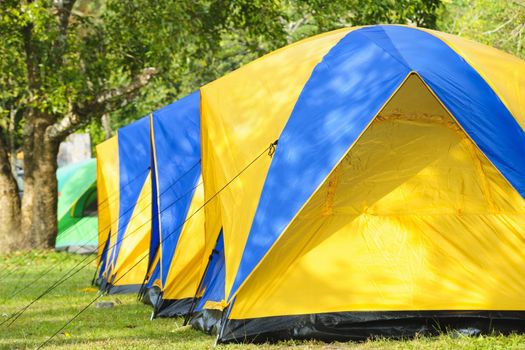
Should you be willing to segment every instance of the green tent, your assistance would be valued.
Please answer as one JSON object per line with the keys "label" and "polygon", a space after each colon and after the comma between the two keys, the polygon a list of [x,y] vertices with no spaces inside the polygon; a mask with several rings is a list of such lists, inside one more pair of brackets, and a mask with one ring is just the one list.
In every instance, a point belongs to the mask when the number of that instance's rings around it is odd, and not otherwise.
{"label": "green tent", "polygon": [[57,171],[58,189],[58,206],[57,210],[58,226],[58,233],[55,246],[57,250],[66,250],[71,252],[84,253],[96,252],[98,239],[97,199],[96,184],[96,159],[89,159],[89,160],[72,164],[58,169]]}

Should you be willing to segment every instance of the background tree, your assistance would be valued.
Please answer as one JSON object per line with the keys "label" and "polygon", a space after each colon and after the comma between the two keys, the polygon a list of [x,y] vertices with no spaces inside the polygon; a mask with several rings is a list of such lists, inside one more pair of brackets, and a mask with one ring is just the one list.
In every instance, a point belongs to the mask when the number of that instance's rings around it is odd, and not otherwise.
{"label": "background tree", "polygon": [[[1,95],[2,117],[0,152],[0,190],[4,207],[0,225],[1,248],[7,250],[15,240],[19,246],[44,247],[53,246],[56,233],[56,207],[57,203],[56,162],[59,143],[68,135],[92,120],[129,104],[136,99],[141,88],[148,84],[153,77],[184,63],[189,56],[214,49],[218,41],[217,34],[224,23],[237,27],[246,27],[247,32],[262,35],[266,33],[278,34],[279,13],[271,6],[262,6],[256,2],[219,1],[230,10],[219,14],[212,12],[214,1],[105,1],[85,12],[74,0],[6,1],[0,2],[2,49]],[[24,193],[20,204],[8,156],[12,151],[6,142],[17,127],[23,128],[21,143],[24,156]]]}
{"label": "background tree", "polygon": [[495,47],[519,57],[525,58],[525,1],[521,0],[493,1],[495,0],[451,0],[443,10],[438,23],[441,30],[468,38]]}
{"label": "background tree", "polygon": [[[111,129],[115,130],[181,97],[239,67],[271,51],[290,43],[327,31],[350,26],[379,23],[401,23],[417,25],[436,29],[437,17],[441,4],[440,0],[314,0],[281,0],[277,1],[264,1],[263,4],[272,4],[272,12],[279,15],[272,17],[278,19],[275,27],[263,27],[262,30],[248,31],[247,27],[258,26],[256,22],[243,27],[237,26],[225,22],[215,34],[216,40],[214,50],[203,50],[187,57],[182,65],[179,61],[176,66],[163,76],[162,81],[156,80],[140,91],[140,96],[135,102],[111,114]],[[105,137],[100,120],[94,120],[89,128],[92,138],[99,142]],[[212,12],[219,13],[232,11],[217,1]]]}
{"label": "background tree", "polygon": [[[2,0],[0,4],[0,186],[2,213],[0,217],[0,249],[6,250],[14,245],[30,247],[52,247],[56,233],[57,184],[55,176],[58,145],[67,135],[80,129],[89,130],[98,142],[111,130],[140,117],[196,89],[200,86],[276,48],[310,35],[344,26],[390,22],[419,24],[429,27],[435,27],[440,0],[345,0],[87,0]],[[25,187],[21,203],[18,197],[10,160],[20,146],[24,154]],[[100,123],[103,115],[106,121],[104,129]]]}

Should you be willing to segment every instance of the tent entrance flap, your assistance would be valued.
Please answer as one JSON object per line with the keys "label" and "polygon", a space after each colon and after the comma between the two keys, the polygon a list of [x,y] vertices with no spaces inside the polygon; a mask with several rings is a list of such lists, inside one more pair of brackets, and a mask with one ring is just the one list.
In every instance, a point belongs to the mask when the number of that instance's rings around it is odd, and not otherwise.
{"label": "tent entrance flap", "polygon": [[[490,162],[436,99],[417,75],[412,75],[405,83],[309,201],[239,291],[226,323],[249,319],[252,326],[263,319],[333,313],[363,312],[450,311],[524,311],[521,292],[525,287],[525,277],[521,272],[525,264],[525,201]],[[273,332],[288,330],[286,322],[274,322]],[[248,336],[249,329],[241,327],[238,331]]]}

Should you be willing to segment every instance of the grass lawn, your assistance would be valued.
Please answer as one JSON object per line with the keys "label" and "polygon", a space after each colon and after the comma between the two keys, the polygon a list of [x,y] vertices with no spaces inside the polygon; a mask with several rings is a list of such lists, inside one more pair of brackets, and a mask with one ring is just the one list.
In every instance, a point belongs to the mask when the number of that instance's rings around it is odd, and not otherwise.
{"label": "grass lawn", "polygon": [[[115,307],[108,309],[101,309],[91,306],[45,347],[51,349],[213,349],[214,338],[187,327],[182,327],[182,319],[163,319],[149,320],[151,308],[138,302],[135,295],[103,296],[99,301],[114,301]],[[42,343],[95,297],[98,291],[89,285],[95,269],[93,263],[30,307],[15,323],[7,328],[7,323],[0,326],[0,349],[33,349]],[[84,257],[65,253],[47,252],[35,252],[0,257],[0,323],[41,293]],[[481,349],[525,349],[525,336],[512,335],[507,337],[499,336],[479,337],[451,336],[444,335],[436,338],[420,338],[404,341],[375,340],[362,343],[339,343],[289,342],[270,345],[235,345],[219,346],[218,349],[321,349],[325,350],[342,349]],[[57,267],[42,277],[43,273],[53,266]]]}

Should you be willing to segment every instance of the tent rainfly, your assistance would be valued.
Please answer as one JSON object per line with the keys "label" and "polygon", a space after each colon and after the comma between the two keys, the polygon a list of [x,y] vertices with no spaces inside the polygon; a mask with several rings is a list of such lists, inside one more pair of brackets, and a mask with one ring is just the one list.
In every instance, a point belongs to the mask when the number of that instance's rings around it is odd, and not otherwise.
{"label": "tent rainfly", "polygon": [[215,269],[224,275],[222,292],[201,297],[202,310],[192,321],[197,328],[221,320],[217,342],[260,341],[284,339],[358,340],[373,336],[408,336],[438,329],[472,327],[483,331],[525,331],[525,273],[525,72],[525,62],[497,50],[444,33],[405,26],[385,25],[341,29],[298,42],[261,58],[201,88],[202,175],[206,202],[273,141],[279,140],[275,152],[258,160],[206,206],[206,223],[206,245],[224,240],[224,268]]}

